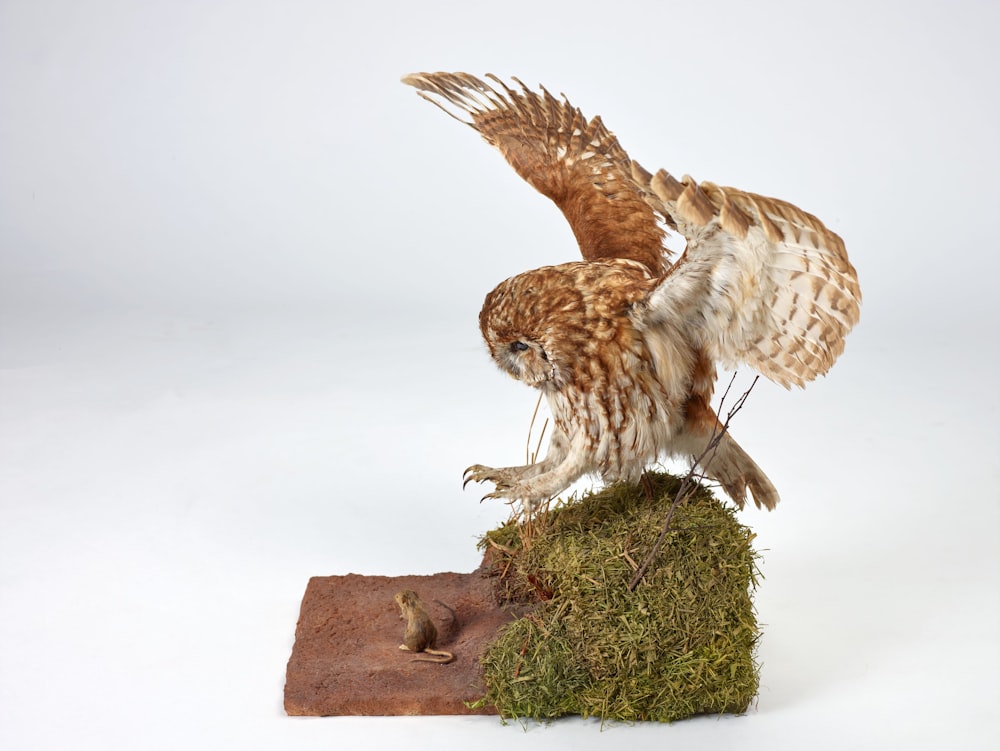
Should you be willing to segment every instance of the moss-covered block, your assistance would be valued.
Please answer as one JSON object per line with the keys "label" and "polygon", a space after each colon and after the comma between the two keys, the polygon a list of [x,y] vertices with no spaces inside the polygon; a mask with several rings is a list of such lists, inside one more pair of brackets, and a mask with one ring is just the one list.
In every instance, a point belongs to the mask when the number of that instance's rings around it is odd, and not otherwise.
{"label": "moss-covered block", "polygon": [[747,709],[757,692],[760,677],[754,651],[759,633],[751,597],[759,575],[752,531],[738,523],[733,510],[702,487],[675,509],[666,541],[636,589],[629,591],[628,584],[660,534],[681,481],[670,474],[647,475],[653,499],[644,487],[618,484],[537,516],[528,529],[511,522],[483,537],[509,599],[537,603],[526,616],[507,625],[482,658],[487,692],[485,699],[505,717],[552,718],[569,714],[628,721],[672,721],[703,713],[740,713]]}

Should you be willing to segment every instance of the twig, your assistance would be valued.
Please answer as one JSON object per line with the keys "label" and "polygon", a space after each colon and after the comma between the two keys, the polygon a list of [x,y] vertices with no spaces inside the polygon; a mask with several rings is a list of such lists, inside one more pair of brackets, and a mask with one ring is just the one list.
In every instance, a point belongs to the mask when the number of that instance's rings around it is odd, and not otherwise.
{"label": "twig", "polygon": [[[694,459],[688,472],[683,479],[665,519],[662,530],[656,541],[629,583],[628,590],[633,591],[643,577],[665,541],[668,534],[671,530],[670,524],[677,507],[689,497],[697,485],[697,481],[705,477],[704,472],[696,472],[697,467],[710,465],[720,442],[728,430],[730,421],[743,407],[759,376],[755,376],[754,380],[729,411],[725,420],[721,425],[716,421],[710,440],[702,453]],[[719,403],[720,414],[736,377],[736,372],[734,372]],[[707,456],[709,461],[704,462]]]}
{"label": "twig", "polygon": [[[522,504],[520,514],[516,510],[516,500],[512,499],[508,502],[511,507],[511,518],[515,520],[523,518],[523,523],[518,522],[523,549],[527,549],[536,534],[544,530],[550,503],[554,499],[550,498],[532,512],[528,511],[527,507]],[[526,465],[536,464],[543,440],[549,421],[547,417],[543,423],[534,452],[531,451],[532,435],[543,396],[540,392],[529,425],[526,443]],[[537,531],[535,521],[538,521]]]}
{"label": "twig", "polygon": [[539,436],[536,448],[534,453],[531,452],[531,447],[532,435],[535,423],[543,396],[544,394],[540,393],[533,412],[528,431],[526,446],[526,464],[534,464],[540,451],[541,445],[548,423],[547,417],[543,424],[541,432]]}

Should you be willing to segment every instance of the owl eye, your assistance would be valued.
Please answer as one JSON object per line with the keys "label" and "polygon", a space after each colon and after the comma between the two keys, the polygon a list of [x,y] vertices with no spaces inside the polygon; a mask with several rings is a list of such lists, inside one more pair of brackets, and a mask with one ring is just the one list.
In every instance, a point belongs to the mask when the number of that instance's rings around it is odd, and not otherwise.
{"label": "owl eye", "polygon": [[529,346],[525,343],[521,341],[516,341],[510,344],[510,349],[515,352],[520,352],[528,350]]}

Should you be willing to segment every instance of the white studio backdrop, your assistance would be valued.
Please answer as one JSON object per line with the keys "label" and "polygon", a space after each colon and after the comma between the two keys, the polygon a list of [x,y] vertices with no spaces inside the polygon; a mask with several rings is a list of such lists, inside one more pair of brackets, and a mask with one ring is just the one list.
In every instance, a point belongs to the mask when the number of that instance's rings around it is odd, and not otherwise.
{"label": "white studio backdrop", "polygon": [[[532,3],[104,2],[0,1],[0,748],[308,748],[417,741],[439,747],[596,747],[608,738],[642,747],[841,748],[994,748],[1000,738],[998,500],[998,263],[992,224],[1000,204],[1000,100],[995,91],[1000,10],[989,2]],[[643,165],[784,198],[817,215],[844,237],[865,296],[861,322],[829,377],[795,393],[760,383],[732,429],[778,487],[784,501],[774,513],[742,512],[765,556],[757,607],[764,627],[760,702],[745,718],[702,718],[669,726],[609,726],[575,720],[521,729],[490,718],[286,718],[280,699],[300,598],[311,575],[427,573],[475,568],[477,537],[506,517],[506,509],[461,490],[460,471],[471,462],[516,463],[522,456],[535,394],[497,372],[480,344],[476,318],[484,293],[510,274],[576,257],[564,218],[470,131],[419,99],[398,77],[418,69],[492,73],[546,86],[604,121]]]}

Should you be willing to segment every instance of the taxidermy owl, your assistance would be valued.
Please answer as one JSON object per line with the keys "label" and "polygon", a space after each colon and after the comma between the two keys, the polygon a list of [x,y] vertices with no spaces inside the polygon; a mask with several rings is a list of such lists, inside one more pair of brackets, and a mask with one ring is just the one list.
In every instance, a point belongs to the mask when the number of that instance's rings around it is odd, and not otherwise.
{"label": "taxidermy owl", "polygon": [[[588,120],[564,98],[532,91],[515,79],[516,89],[490,74],[491,84],[463,72],[408,75],[402,80],[495,146],[520,176],[561,208],[578,242],[583,260],[535,269],[507,279],[487,295],[479,319],[489,353],[502,370],[543,392],[554,424],[545,458],[531,465],[495,468],[476,464],[465,471],[466,481],[491,481],[496,489],[486,496],[520,500],[529,508],[555,496],[584,474],[597,474],[607,481],[638,481],[645,469],[665,456],[701,457],[701,467],[742,509],[748,488],[757,507],[774,508],[780,498],[771,481],[724,428],[711,406],[717,363],[729,366],[744,362],[777,384],[801,386],[827,371],[843,350],[845,337],[858,320],[861,292],[842,240],[815,217],[786,202],[685,177],[679,181],[662,169],[653,175],[629,157],[599,117]],[[666,247],[664,224],[686,238],[686,248],[675,261]],[[721,433],[711,453],[704,450]]]}

